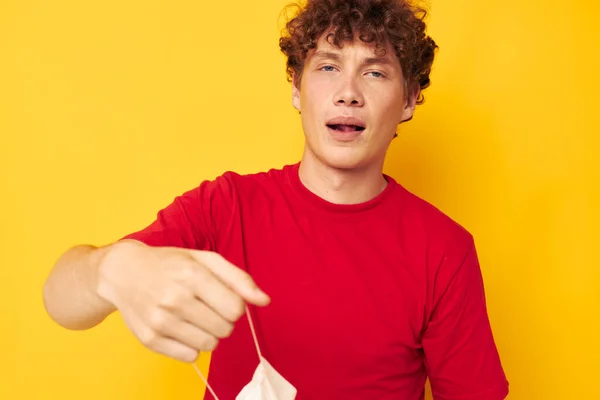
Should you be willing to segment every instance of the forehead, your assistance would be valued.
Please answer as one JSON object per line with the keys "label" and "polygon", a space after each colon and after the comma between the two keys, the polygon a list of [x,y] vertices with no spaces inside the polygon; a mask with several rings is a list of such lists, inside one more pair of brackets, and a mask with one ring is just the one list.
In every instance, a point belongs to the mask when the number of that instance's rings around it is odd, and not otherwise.
{"label": "forehead", "polygon": [[366,43],[359,38],[356,34],[354,40],[341,43],[341,48],[333,44],[333,37],[328,38],[328,33],[322,35],[317,42],[317,46],[307,54],[308,58],[319,57],[327,57],[336,56],[336,58],[355,57],[372,60],[379,60],[387,62],[391,64],[399,64],[399,61],[390,43],[387,41],[381,46],[377,47],[376,42]]}

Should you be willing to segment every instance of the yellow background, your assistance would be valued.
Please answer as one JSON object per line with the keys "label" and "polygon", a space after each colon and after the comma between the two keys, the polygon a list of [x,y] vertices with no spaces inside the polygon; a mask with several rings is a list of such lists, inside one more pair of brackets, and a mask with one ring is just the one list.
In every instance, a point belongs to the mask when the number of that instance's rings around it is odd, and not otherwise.
{"label": "yellow background", "polygon": [[[104,244],[150,222],[157,211],[182,192],[227,170],[253,172],[297,161],[304,143],[297,114],[290,105],[290,85],[285,81],[283,58],[278,49],[279,13],[288,0],[221,2],[187,1],[4,1],[0,4],[0,274],[1,328],[0,399],[200,399],[203,386],[191,367],[152,353],[138,344],[117,315],[89,332],[67,332],[51,322],[42,308],[42,283],[59,254],[76,243]],[[599,4],[593,0],[507,2],[503,0],[434,0],[431,4],[430,32],[440,46],[426,100],[413,121],[402,127],[390,151],[385,171],[467,227],[476,236],[486,284],[490,316],[511,388],[511,399],[600,399],[600,281],[598,247],[600,219],[600,151]],[[206,369],[207,356],[199,362]]]}

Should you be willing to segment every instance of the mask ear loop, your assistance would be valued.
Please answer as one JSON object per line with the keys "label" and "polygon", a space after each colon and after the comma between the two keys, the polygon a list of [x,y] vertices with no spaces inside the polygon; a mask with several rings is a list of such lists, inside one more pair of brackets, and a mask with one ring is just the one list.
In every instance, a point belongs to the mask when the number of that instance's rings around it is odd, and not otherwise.
{"label": "mask ear loop", "polygon": [[[251,312],[246,304],[246,313],[253,338],[259,359],[259,361],[262,365],[263,360],[262,353],[258,341],[256,333],[252,319],[250,313]],[[196,372],[204,383],[209,391],[211,393],[215,400],[219,400],[219,399],[205,377],[194,362],[192,364]]]}
{"label": "mask ear loop", "polygon": [[262,363],[263,358],[262,354],[257,337],[255,329],[248,306],[246,304],[246,313],[248,320],[250,328],[259,359],[260,363]]}
{"label": "mask ear loop", "polygon": [[215,400],[219,400],[219,399],[210,385],[205,377],[199,369],[195,363],[193,363],[193,366],[196,372],[200,377],[204,383],[206,387],[212,395]]}

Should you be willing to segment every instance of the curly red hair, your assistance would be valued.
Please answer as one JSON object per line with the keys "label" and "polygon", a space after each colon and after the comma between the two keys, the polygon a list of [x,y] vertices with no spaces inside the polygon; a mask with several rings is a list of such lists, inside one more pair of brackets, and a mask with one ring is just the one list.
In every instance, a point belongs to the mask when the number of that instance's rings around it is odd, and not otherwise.
{"label": "curly red hair", "polygon": [[290,82],[295,74],[298,83],[301,78],[305,60],[309,51],[316,48],[318,40],[327,32],[326,41],[341,48],[344,43],[353,41],[357,36],[365,43],[375,43],[377,51],[383,51],[387,43],[391,44],[400,62],[408,89],[412,90],[421,89],[417,104],[424,102],[422,91],[430,85],[430,72],[437,46],[433,39],[425,34],[426,26],[424,20],[427,15],[426,10],[415,6],[406,0],[308,0],[288,22],[279,42],[280,48],[287,58],[287,75]]}

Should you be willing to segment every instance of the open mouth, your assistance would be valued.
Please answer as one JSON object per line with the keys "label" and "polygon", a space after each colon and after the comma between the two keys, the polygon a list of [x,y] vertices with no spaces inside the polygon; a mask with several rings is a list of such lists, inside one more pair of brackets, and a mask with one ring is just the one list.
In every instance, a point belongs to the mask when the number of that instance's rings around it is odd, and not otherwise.
{"label": "open mouth", "polygon": [[328,127],[333,130],[340,132],[353,132],[362,131],[366,128],[365,127],[357,125],[347,124],[327,124]]}

